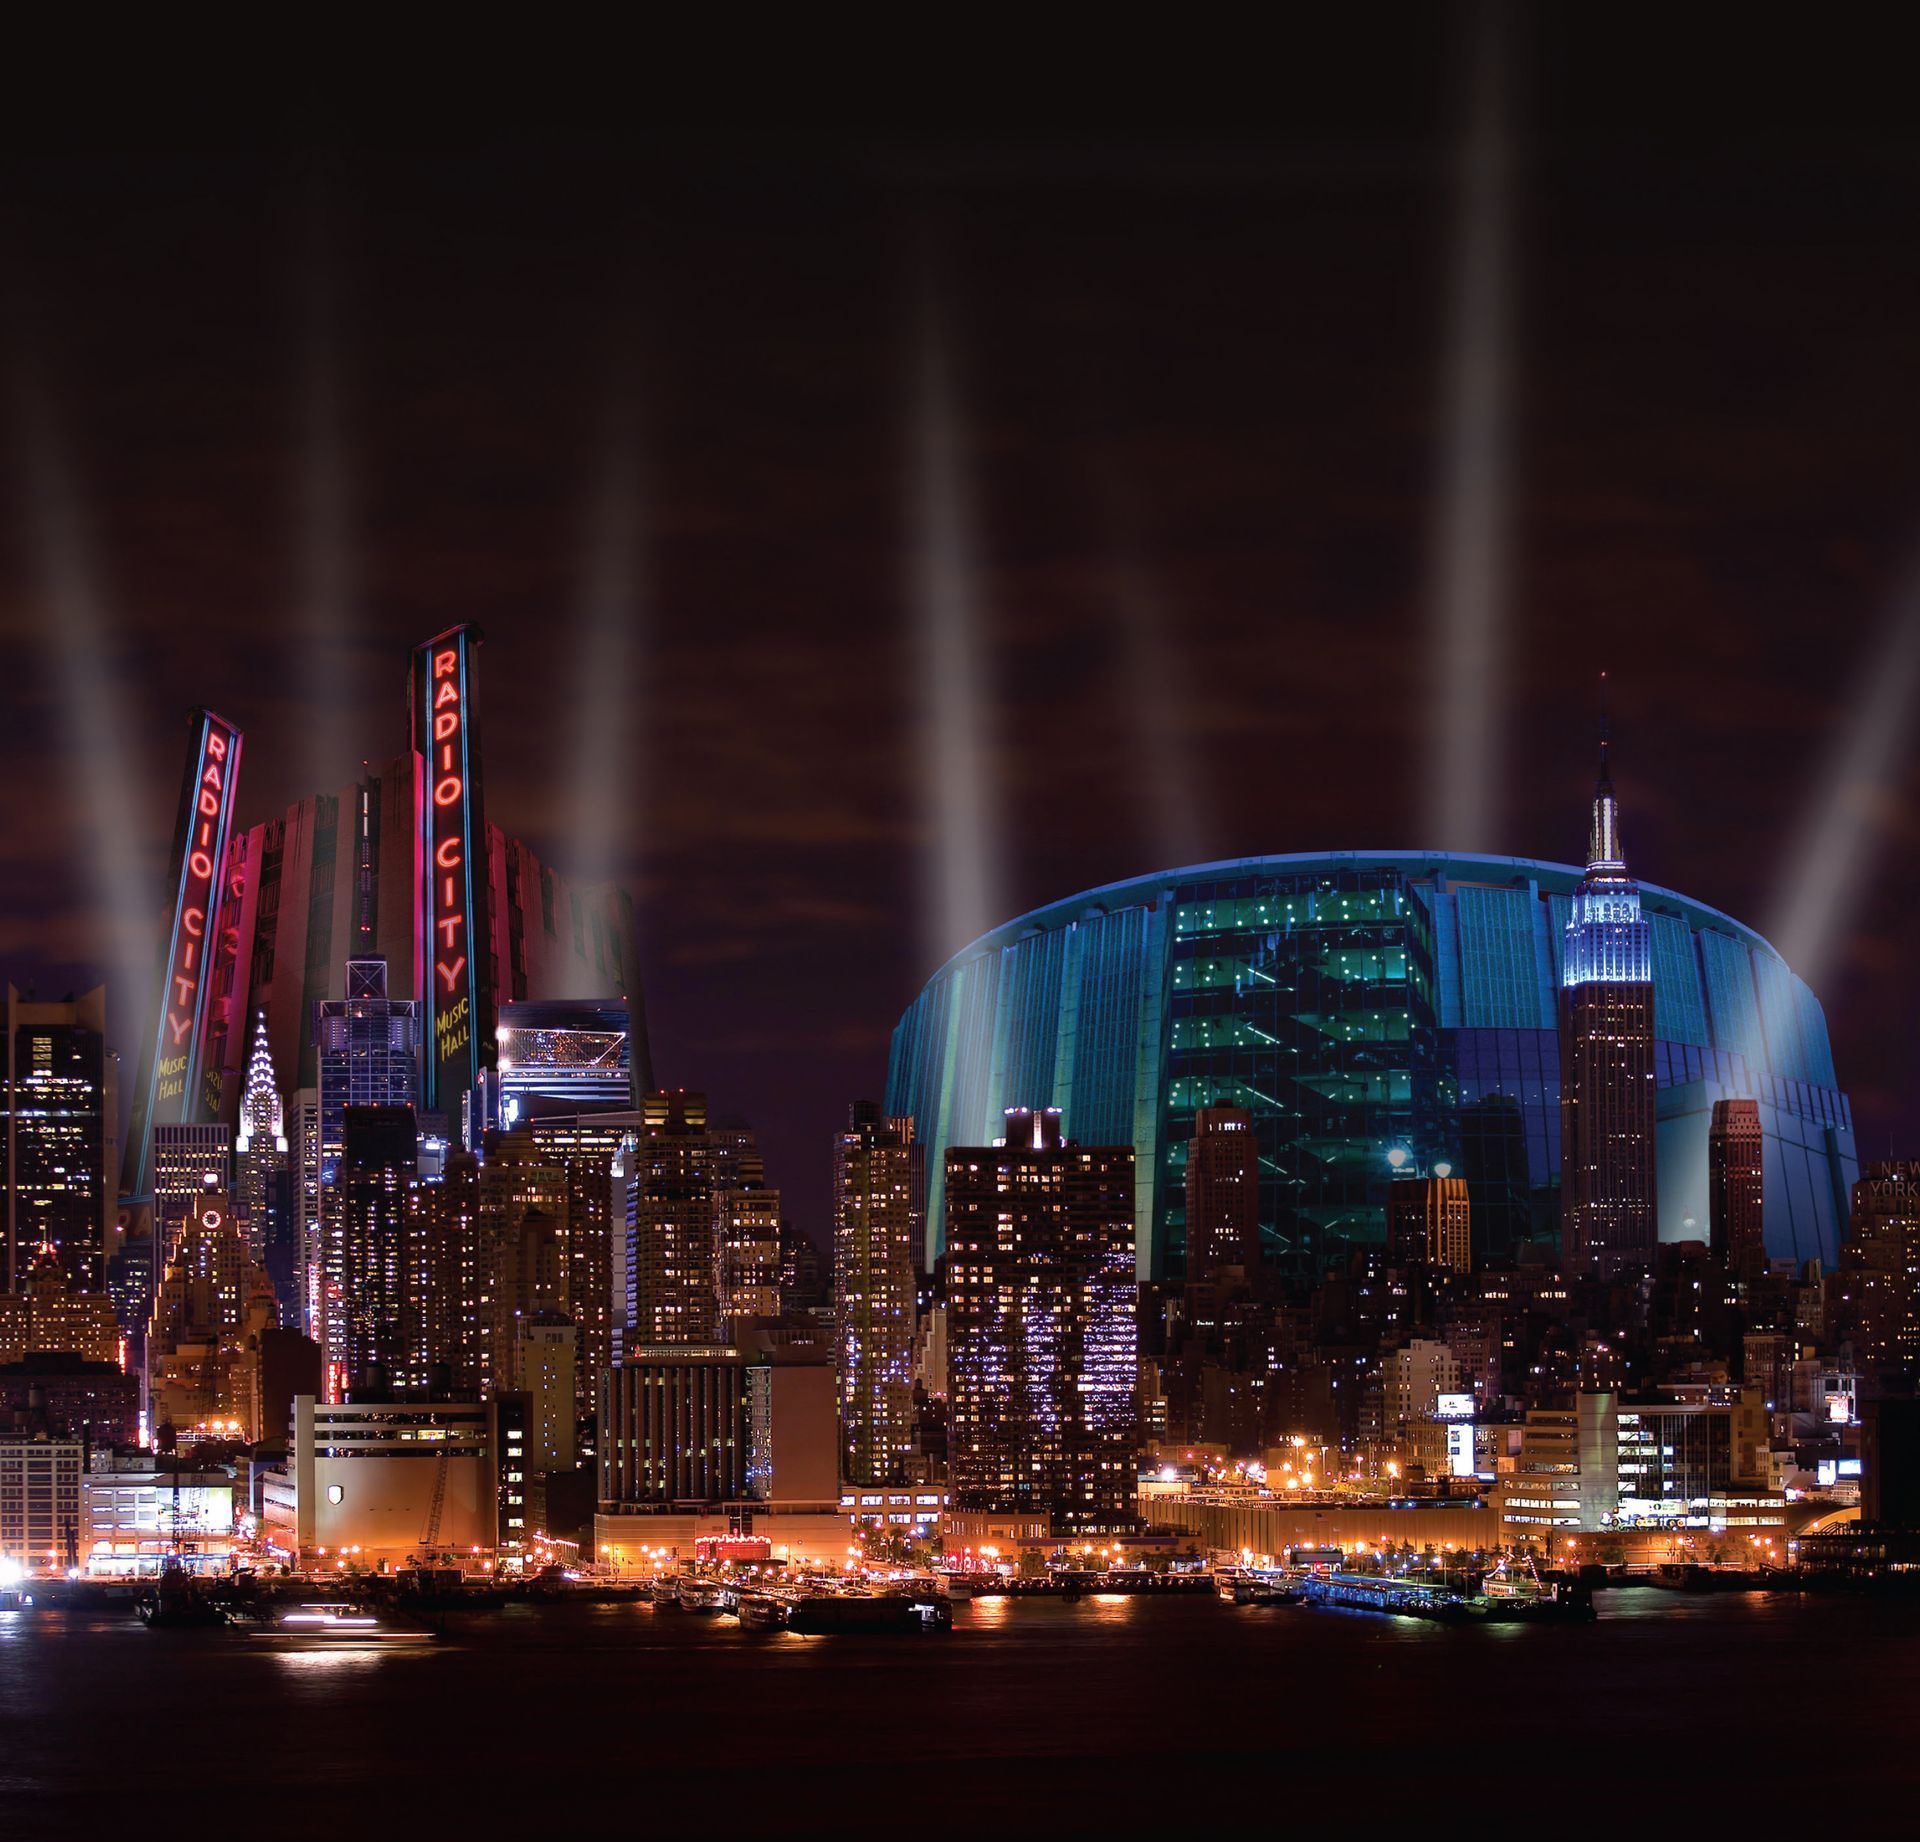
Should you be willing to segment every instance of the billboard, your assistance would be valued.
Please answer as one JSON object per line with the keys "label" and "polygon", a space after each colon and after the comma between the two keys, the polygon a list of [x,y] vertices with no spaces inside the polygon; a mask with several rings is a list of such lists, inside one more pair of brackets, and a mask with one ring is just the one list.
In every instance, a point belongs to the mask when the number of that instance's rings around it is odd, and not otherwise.
{"label": "billboard", "polygon": [[422,1095],[424,1109],[444,1112],[461,1143],[475,1137],[472,1099],[482,1068],[493,1066],[495,1021],[487,899],[486,836],[480,783],[476,675],[479,628],[462,624],[417,648],[412,655],[410,698],[416,778],[416,983],[421,1004],[424,1061]]}
{"label": "billboard", "polygon": [[223,924],[227,896],[227,858],[242,742],[241,731],[209,710],[190,712],[190,741],[170,865],[171,904],[163,942],[157,1012],[152,1035],[144,1042],[134,1089],[122,1189],[129,1198],[144,1198],[151,1192],[151,1143],[153,1126],[219,1119],[221,1056],[205,1054],[209,1025],[225,1022],[214,1003],[216,979],[227,944]]}

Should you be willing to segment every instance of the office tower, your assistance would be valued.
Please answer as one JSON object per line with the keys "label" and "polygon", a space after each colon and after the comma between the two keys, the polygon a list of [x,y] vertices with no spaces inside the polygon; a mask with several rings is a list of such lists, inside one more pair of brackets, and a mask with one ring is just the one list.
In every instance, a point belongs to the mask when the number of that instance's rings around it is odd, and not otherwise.
{"label": "office tower", "polygon": [[643,1096],[642,1124],[628,1185],[627,1345],[711,1343],[718,1333],[713,1267],[713,1208],[705,1094],[670,1089]]}
{"label": "office tower", "polygon": [[104,1292],[108,1224],[112,1221],[115,1096],[105,1041],[105,988],[100,986],[81,997],[45,1003],[24,997],[9,984],[7,996],[5,1084],[0,1093],[5,1112],[0,1139],[0,1192],[5,1204],[5,1289],[18,1291],[39,1248],[50,1244],[77,1289]]}
{"label": "office tower", "polygon": [[232,815],[242,748],[241,732],[208,710],[196,709],[189,714],[189,743],[170,858],[170,903],[163,925],[152,1031],[139,1050],[121,1191],[140,1200],[150,1194],[152,1135],[157,1127],[230,1119],[223,1107],[223,1069],[231,1040],[236,1049],[245,1011],[233,1011],[238,936],[231,926],[231,909],[239,878],[229,859]]}
{"label": "office tower", "polygon": [[1848,1232],[1836,1278],[1837,1296],[1832,1310],[1857,1367],[1898,1388],[1920,1377],[1920,1162],[1896,1161],[1871,1163],[1853,1189]]}
{"label": "office tower", "polygon": [[924,1240],[920,1211],[924,1190],[923,1153],[910,1119],[885,1119],[872,1101],[853,1104],[847,1128],[836,1139],[834,1171],[834,1295],[842,1476],[852,1486],[900,1481],[913,1448],[917,1254]]}
{"label": "office tower", "polygon": [[1006,1138],[999,1146],[948,1149],[945,1174],[950,1406],[949,1465],[954,1508],[993,1512],[1046,1512],[1057,1532],[1120,1528],[1130,1523],[1135,1486],[1137,1357],[1133,1147],[1083,1147],[1063,1141],[1059,1112],[1009,1109]]}
{"label": "office tower", "polygon": [[1763,1136],[1757,1101],[1749,1099],[1726,1099],[1714,1101],[1708,1140],[1710,1244],[1716,1263],[1756,1277],[1765,1267],[1763,1156]]}
{"label": "office tower", "polygon": [[1565,935],[1560,1015],[1562,1146],[1562,1249],[1568,1271],[1611,1274],[1650,1261],[1657,1236],[1655,1171],[1656,1105],[1654,1058],[1654,995],[1649,924],[1642,913],[1639,887],[1627,874],[1604,725],[1586,874],[1574,893]]}
{"label": "office tower", "polygon": [[348,962],[346,998],[316,1005],[318,1172],[320,1270],[308,1288],[319,1309],[310,1331],[326,1350],[330,1370],[348,1342],[343,1316],[345,1274],[341,1264],[344,1244],[338,1221],[339,1180],[348,1107],[418,1108],[419,1011],[415,1002],[389,998],[386,962],[378,957]]}
{"label": "office tower", "polygon": [[274,1217],[277,1199],[284,1186],[277,1180],[287,1167],[289,1148],[281,1100],[276,1088],[266,1036],[263,1013],[257,1018],[245,1089],[241,1099],[235,1151],[236,1173],[236,1200],[254,1259],[266,1265],[268,1242],[279,1238]]}
{"label": "office tower", "polygon": [[427,1342],[427,1266],[425,1225],[408,1200],[418,1176],[419,1136],[416,1116],[409,1106],[354,1106],[345,1109],[336,1206],[330,1219],[340,1246],[328,1265],[341,1275],[340,1345],[326,1347],[325,1356],[335,1400],[341,1387],[357,1398],[387,1399],[424,1390],[430,1378]]}
{"label": "office tower", "polygon": [[1258,1157],[1251,1113],[1235,1106],[1202,1107],[1195,1115],[1194,1134],[1188,1146],[1185,1182],[1187,1273],[1188,1281],[1211,1282],[1224,1267],[1252,1275],[1259,1266]]}
{"label": "office tower", "polygon": [[1419,1262],[1462,1273],[1472,1271],[1472,1223],[1468,1186],[1464,1177],[1397,1177],[1389,1187],[1389,1251],[1394,1260]]}
{"label": "office tower", "polygon": [[778,1317],[781,1307],[781,1192],[763,1187],[716,1189],[714,1193],[713,1260],[717,1319],[723,1336],[732,1337],[747,1320]]}
{"label": "office tower", "polygon": [[321,1230],[321,1140],[319,1094],[316,1087],[296,1089],[287,1108],[288,1138],[288,1186],[292,1223],[292,1240],[300,1300],[298,1313],[291,1320],[318,1340],[322,1326],[320,1303],[324,1264]]}

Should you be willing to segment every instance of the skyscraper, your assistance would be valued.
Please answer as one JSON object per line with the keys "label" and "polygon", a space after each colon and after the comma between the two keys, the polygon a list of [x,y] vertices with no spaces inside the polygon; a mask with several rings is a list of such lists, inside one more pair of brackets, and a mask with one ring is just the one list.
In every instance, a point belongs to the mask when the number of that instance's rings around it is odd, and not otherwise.
{"label": "skyscraper", "polygon": [[1920,1375],[1920,1161],[1871,1163],[1853,1190],[1849,1227],[1836,1280],[1835,1316],[1853,1362],[1885,1383],[1902,1389]]}
{"label": "skyscraper", "polygon": [[153,1200],[152,1219],[156,1250],[156,1270],[162,1269],[170,1259],[181,1228],[208,1187],[228,1194],[231,1189],[232,1139],[227,1127],[217,1123],[160,1123],[150,1132],[149,1163]]}
{"label": "skyscraper", "polygon": [[1137,1454],[1137,1352],[1133,1149],[1130,1145],[1083,1147],[1063,1141],[1059,1110],[1009,1109],[1005,1140],[996,1146],[948,1149],[945,1174],[950,1400],[949,1466],[953,1505],[957,1510],[1048,1514],[1057,1533],[1119,1528],[1131,1522]]}
{"label": "skyscraper", "polygon": [[342,1295],[337,1319],[343,1330],[340,1345],[327,1347],[324,1358],[335,1379],[358,1397],[387,1398],[424,1389],[428,1381],[427,1302],[428,1283],[425,1224],[409,1204],[409,1193],[418,1176],[419,1140],[416,1116],[409,1106],[352,1106],[345,1110],[335,1213]]}
{"label": "skyscraper", "polygon": [[1258,1155],[1251,1113],[1233,1106],[1214,1106],[1198,1109],[1188,1150],[1185,1182],[1187,1271],[1188,1281],[1211,1282],[1223,1267],[1254,1275],[1259,1266]]}
{"label": "skyscraper", "polygon": [[258,1014],[245,1087],[241,1100],[236,1148],[236,1199],[253,1258],[265,1266],[270,1239],[277,1242],[286,1225],[275,1223],[276,1210],[284,1202],[284,1185],[280,1180],[286,1170],[289,1148],[280,1096],[276,1090],[263,1013]]}
{"label": "skyscraper", "polygon": [[1569,1270],[1610,1274],[1650,1260],[1656,1242],[1654,1000],[1649,925],[1642,914],[1639,887],[1627,874],[1616,799],[1610,775],[1609,741],[1604,724],[1586,874],[1574,892],[1564,939],[1564,964],[1560,1008],[1563,1258]]}
{"label": "skyscraper", "polygon": [[643,1125],[629,1178],[627,1239],[628,1346],[712,1342],[718,1333],[713,1258],[713,1204],[705,1094],[668,1089],[643,1096]]}
{"label": "skyscraper", "polygon": [[519,1324],[534,1319],[545,1321],[568,1316],[568,1182],[565,1167],[542,1150],[530,1131],[488,1134],[479,1179],[484,1304],[480,1317],[483,1387],[495,1394],[519,1389],[517,1338]]}
{"label": "skyscraper", "polygon": [[834,1294],[842,1476],[852,1486],[901,1481],[913,1446],[917,1255],[923,1243],[924,1156],[911,1119],[885,1119],[872,1101],[853,1104],[847,1128],[836,1139],[834,1173]]}
{"label": "skyscraper", "polygon": [[6,1289],[19,1291],[40,1247],[50,1244],[76,1289],[104,1292],[106,1231],[112,1217],[115,1098],[105,1043],[105,988],[99,987],[78,998],[43,1004],[7,987],[5,1084],[1,1089],[0,1192],[5,1208]]}
{"label": "skyscraper", "polygon": [[310,1332],[323,1345],[329,1365],[348,1344],[341,1314],[346,1280],[345,1251],[339,1219],[340,1177],[348,1107],[417,1108],[419,1085],[419,1017],[416,1003],[388,997],[386,961],[377,957],[348,962],[346,999],[324,1001],[316,1006],[319,1241],[319,1269],[308,1289],[318,1311]]}
{"label": "skyscraper", "polygon": [[1714,1101],[1708,1140],[1710,1243],[1716,1263],[1748,1274],[1765,1267],[1766,1256],[1764,1234],[1763,1136],[1758,1103],[1750,1099],[1726,1099]]}
{"label": "skyscraper", "polygon": [[1397,1178],[1389,1187],[1389,1249],[1396,1259],[1417,1261],[1456,1272],[1471,1272],[1473,1264],[1470,1198],[1465,1178],[1446,1176]]}

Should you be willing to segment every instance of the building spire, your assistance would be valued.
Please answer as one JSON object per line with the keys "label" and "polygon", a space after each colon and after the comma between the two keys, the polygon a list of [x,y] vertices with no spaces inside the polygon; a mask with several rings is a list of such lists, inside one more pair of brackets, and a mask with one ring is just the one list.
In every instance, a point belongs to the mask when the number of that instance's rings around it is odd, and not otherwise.
{"label": "building spire", "polygon": [[1618,806],[1610,771],[1611,742],[1607,692],[1607,674],[1603,671],[1600,678],[1599,759],[1593,803],[1587,868],[1589,875],[1600,874],[1624,875],[1626,869]]}

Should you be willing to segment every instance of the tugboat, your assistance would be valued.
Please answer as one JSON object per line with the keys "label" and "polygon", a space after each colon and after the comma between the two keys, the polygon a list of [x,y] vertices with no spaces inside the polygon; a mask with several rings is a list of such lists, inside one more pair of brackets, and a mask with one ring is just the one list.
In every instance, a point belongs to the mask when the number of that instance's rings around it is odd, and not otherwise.
{"label": "tugboat", "polygon": [[144,1623],[154,1629],[203,1629],[223,1626],[228,1622],[226,1609],[216,1601],[206,1583],[175,1563],[167,1565],[155,1583],[135,1599],[136,1608]]}

